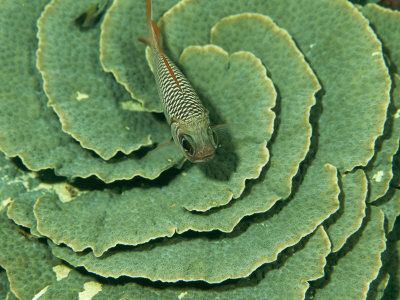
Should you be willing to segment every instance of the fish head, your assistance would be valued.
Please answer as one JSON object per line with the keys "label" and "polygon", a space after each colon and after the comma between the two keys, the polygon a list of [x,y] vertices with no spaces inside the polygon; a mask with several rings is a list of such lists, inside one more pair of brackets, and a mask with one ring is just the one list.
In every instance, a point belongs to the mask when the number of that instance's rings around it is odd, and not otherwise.
{"label": "fish head", "polygon": [[173,138],[178,147],[188,160],[194,163],[206,163],[212,160],[215,154],[218,144],[217,136],[213,129],[211,128],[208,116],[204,116],[190,121],[176,120],[171,120],[171,130]]}

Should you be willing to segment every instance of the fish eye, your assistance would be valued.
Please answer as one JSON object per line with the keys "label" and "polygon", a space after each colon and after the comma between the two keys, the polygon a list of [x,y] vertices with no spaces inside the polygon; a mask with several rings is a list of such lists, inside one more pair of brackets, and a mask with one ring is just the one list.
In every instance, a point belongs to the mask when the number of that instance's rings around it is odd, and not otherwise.
{"label": "fish eye", "polygon": [[215,131],[210,128],[212,127],[208,127],[208,134],[211,142],[215,149],[218,147],[218,137]]}
{"label": "fish eye", "polygon": [[194,154],[194,148],[190,142],[189,143],[189,138],[186,136],[181,136],[180,141],[182,147],[188,155],[192,157]]}

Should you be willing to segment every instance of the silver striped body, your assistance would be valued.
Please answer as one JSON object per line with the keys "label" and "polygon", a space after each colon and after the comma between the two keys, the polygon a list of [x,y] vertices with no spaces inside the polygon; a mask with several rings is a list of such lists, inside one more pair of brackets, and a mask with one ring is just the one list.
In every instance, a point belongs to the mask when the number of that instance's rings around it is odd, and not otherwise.
{"label": "silver striped body", "polygon": [[202,118],[206,115],[208,115],[208,112],[201,102],[198,96],[188,81],[182,73],[168,57],[164,56],[175,76],[180,86],[178,86],[170,72],[157,48],[154,48],[152,52],[153,58],[153,68],[158,88],[159,95],[162,103],[165,115],[169,123],[173,120],[180,120],[186,122],[190,122],[195,119]]}
{"label": "silver striped body", "polygon": [[162,50],[162,44],[160,30],[157,25],[152,19],[151,14],[151,0],[146,0],[146,21],[149,36],[138,39],[149,46],[149,51],[145,54],[150,54],[151,68],[155,77],[158,91],[163,107],[164,113],[171,130],[172,137],[179,149],[185,156],[189,160],[193,163],[206,163],[213,159],[218,143],[216,134],[210,126],[209,114],[206,108],[202,104],[198,96],[188,81],[174,63],[165,56]]}

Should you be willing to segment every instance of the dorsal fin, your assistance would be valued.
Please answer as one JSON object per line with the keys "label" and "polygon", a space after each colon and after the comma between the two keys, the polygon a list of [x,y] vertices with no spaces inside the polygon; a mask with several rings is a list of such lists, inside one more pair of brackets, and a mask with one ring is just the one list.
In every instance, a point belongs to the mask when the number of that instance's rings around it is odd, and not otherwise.
{"label": "dorsal fin", "polygon": [[180,90],[183,92],[178,80],[177,79],[171,67],[168,62],[168,61],[163,53],[161,51],[161,55],[168,70],[170,74]]}

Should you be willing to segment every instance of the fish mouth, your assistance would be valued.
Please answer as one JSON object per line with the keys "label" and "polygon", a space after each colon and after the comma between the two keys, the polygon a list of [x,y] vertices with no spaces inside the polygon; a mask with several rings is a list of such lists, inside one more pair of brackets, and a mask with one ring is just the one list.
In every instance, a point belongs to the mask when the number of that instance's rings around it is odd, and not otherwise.
{"label": "fish mouth", "polygon": [[207,163],[213,159],[214,155],[214,153],[212,153],[208,155],[201,158],[202,159],[197,159],[191,162],[198,164],[203,164]]}

